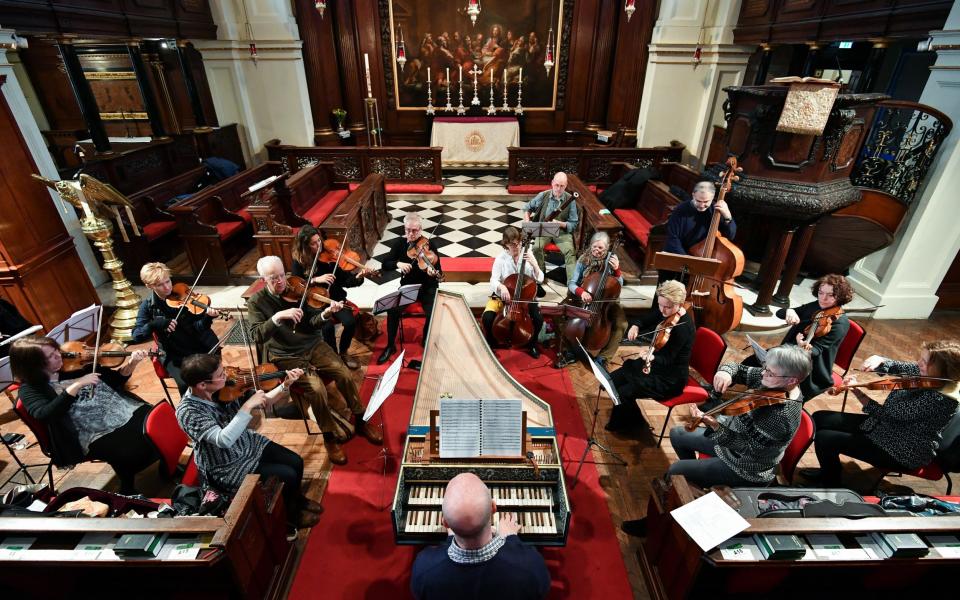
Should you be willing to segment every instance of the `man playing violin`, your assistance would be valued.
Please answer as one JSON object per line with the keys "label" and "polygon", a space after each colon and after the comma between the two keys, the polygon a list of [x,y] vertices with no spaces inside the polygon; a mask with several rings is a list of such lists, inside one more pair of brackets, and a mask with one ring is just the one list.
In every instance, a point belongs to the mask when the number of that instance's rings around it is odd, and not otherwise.
{"label": "man playing violin", "polygon": [[382,434],[362,419],[364,408],[359,399],[359,392],[350,372],[333,349],[322,340],[321,333],[325,323],[343,308],[343,303],[335,301],[320,312],[306,304],[302,310],[297,302],[287,300],[283,296],[288,286],[281,258],[274,256],[266,256],[258,259],[257,270],[266,285],[247,300],[252,335],[257,344],[262,346],[268,360],[283,370],[303,369],[307,372],[301,379],[304,385],[302,397],[312,408],[323,435],[324,443],[331,461],[335,464],[345,464],[347,459],[340,445],[350,436],[349,422],[343,423],[339,414],[329,407],[326,387],[321,377],[332,379],[351,411],[356,417],[355,432],[375,444],[382,444]]}
{"label": "man playing violin", "polygon": [[[422,219],[415,211],[404,215],[404,236],[391,241],[388,245],[390,249],[389,254],[381,261],[383,270],[398,269],[401,274],[400,285],[421,284],[417,299],[421,304],[426,315],[423,330],[423,338],[424,344],[427,336],[435,296],[439,283],[439,277],[442,272],[439,256],[435,256],[436,265],[420,259],[417,255],[417,247],[425,244],[425,250],[429,251],[429,242],[422,234]],[[396,351],[395,342],[399,327],[402,308],[395,308],[387,311],[387,345],[377,360],[377,364],[385,364]],[[419,268],[422,262],[425,268]]]}
{"label": "man playing violin", "polygon": [[[909,472],[931,463],[938,450],[942,432],[958,408],[960,372],[960,342],[953,340],[924,342],[917,362],[902,362],[875,355],[864,360],[861,370],[906,377],[934,377],[933,387],[915,387],[907,380],[901,389],[892,390],[883,403],[876,402],[859,389],[850,389],[862,406],[863,414],[823,410],[813,414],[816,430],[815,449],[821,469],[803,469],[799,472],[805,478],[832,487],[841,486],[841,454],[889,471]],[[851,375],[843,381],[849,386],[856,385],[857,379]]]}
{"label": "man playing violin", "polygon": [[[791,308],[777,310],[776,316],[786,321],[791,327],[781,342],[782,345],[796,345],[810,353],[813,366],[810,376],[801,382],[800,389],[805,400],[815,397],[833,385],[832,369],[839,348],[849,329],[849,321],[841,308],[853,299],[853,290],[845,278],[837,274],[831,274],[820,277],[812,286],[811,291],[817,299],[795,309]],[[744,360],[745,365],[758,366],[759,362],[755,355]]]}
{"label": "man playing violin", "polygon": [[[362,268],[349,270],[337,267],[335,256],[332,262],[318,260],[311,283],[326,286],[328,290],[328,298],[344,303],[348,297],[345,288],[360,286],[368,271]],[[351,369],[359,369],[360,363],[348,353],[355,333],[357,322],[352,309],[348,306],[336,312],[332,319],[324,323],[322,333],[324,341],[333,349],[339,349],[338,353],[345,364]],[[310,264],[323,242],[318,231],[310,225],[305,225],[299,229],[292,253],[293,257],[291,273],[296,276],[304,278],[308,276],[310,269]],[[343,328],[338,346],[336,338],[336,325],[339,321]]]}
{"label": "man playing violin", "polygon": [[[534,244],[533,253],[542,272],[545,268],[544,264],[544,247],[552,241],[560,250],[564,258],[567,280],[573,279],[576,257],[576,251],[573,240],[573,234],[576,230],[579,221],[577,204],[572,200],[556,217],[552,222],[563,224],[560,235],[539,237]],[[544,220],[563,205],[571,196],[566,190],[568,179],[566,174],[562,171],[555,174],[551,183],[551,189],[543,191],[532,198],[524,207],[524,214],[523,221],[528,222],[535,219]]]}
{"label": "man playing violin", "polygon": [[[610,249],[610,238],[606,232],[598,231],[591,237],[589,249],[580,256],[576,263],[573,276],[568,283],[568,292],[581,301],[584,307],[589,305],[594,299],[590,293],[581,286],[589,275],[603,271],[605,266],[604,260]],[[614,358],[628,324],[626,316],[618,300],[613,298],[603,299],[609,303],[610,317],[612,324],[610,338],[606,345],[600,350],[595,359],[600,366],[604,366]],[[619,260],[616,254],[610,252],[608,260],[611,275],[617,279],[622,287],[623,281]]]}
{"label": "man playing violin", "polygon": [[182,373],[190,388],[177,407],[176,414],[179,425],[193,442],[196,464],[204,485],[230,495],[235,494],[246,476],[255,473],[264,478],[275,476],[283,482],[283,494],[289,522],[293,527],[306,528],[314,526],[318,521],[322,506],[302,495],[303,460],[297,453],[250,429],[254,410],[271,405],[288,393],[289,387],[304,374],[301,369],[289,370],[282,384],[267,393],[259,389],[244,399],[238,398],[227,404],[219,399],[218,392],[225,387],[227,377],[219,356],[199,354],[184,359]]}
{"label": "man playing violin", "polygon": [[[610,431],[625,431],[641,426],[646,430],[646,422],[636,401],[639,397],[663,400],[679,395],[687,383],[689,371],[689,363],[695,332],[692,316],[682,307],[686,297],[686,291],[683,285],[676,281],[668,281],[661,284],[656,291],[660,315],[651,314],[632,324],[628,331],[627,339],[631,341],[639,340],[652,344],[658,330],[664,329],[662,318],[672,323],[669,337],[660,349],[654,350],[649,346],[644,347],[638,358],[625,360],[621,368],[610,374],[621,402],[620,406],[614,406],[606,429]],[[640,331],[646,332],[642,337]]]}
{"label": "man playing violin", "polygon": [[[522,245],[520,229],[509,225],[503,231],[501,244],[504,250],[495,260],[491,274],[490,282],[492,295],[485,308],[481,318],[487,340],[492,348],[496,343],[493,333],[493,326],[499,312],[503,309],[504,303],[510,301],[514,290],[508,288],[503,282],[511,275],[516,274],[521,257]],[[534,358],[539,358],[540,354],[537,344],[538,336],[543,324],[539,306],[536,302],[529,302],[528,308],[534,334],[527,346],[528,353]],[[529,246],[525,257],[524,274],[540,285],[545,277],[538,265]]]}
{"label": "man playing violin", "polygon": [[212,330],[213,318],[219,317],[219,312],[211,308],[198,315],[167,302],[173,290],[173,285],[170,278],[170,270],[164,263],[152,262],[143,265],[140,271],[140,278],[152,293],[141,302],[132,336],[131,344],[141,343],[149,340],[155,334],[160,347],[165,353],[164,366],[169,374],[174,378],[182,395],[187,387],[180,374],[181,361],[188,355],[209,352],[218,345],[219,340]]}

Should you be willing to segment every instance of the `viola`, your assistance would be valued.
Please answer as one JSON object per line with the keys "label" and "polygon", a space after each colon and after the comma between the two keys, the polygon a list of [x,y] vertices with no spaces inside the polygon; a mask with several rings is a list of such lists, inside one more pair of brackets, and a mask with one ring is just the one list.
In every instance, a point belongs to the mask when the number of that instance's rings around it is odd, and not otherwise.
{"label": "viola", "polygon": [[[63,361],[62,371],[74,371],[92,363],[96,354],[98,366],[109,368],[119,367],[133,352],[126,349],[123,345],[114,343],[107,343],[100,345],[99,351],[79,340],[74,340],[61,344],[60,351]],[[162,350],[148,352],[149,357],[158,357],[161,361],[166,357]]]}
{"label": "viola", "polygon": [[287,371],[279,369],[270,362],[256,366],[255,375],[251,374],[250,370],[231,366],[223,366],[226,378],[225,386],[217,393],[218,401],[225,403],[229,403],[239,398],[246,392],[250,390],[271,390],[283,382],[286,377]]}
{"label": "viola", "polygon": [[438,269],[439,261],[439,257],[435,252],[431,251],[429,241],[426,237],[420,236],[407,251],[407,255],[414,263],[417,267],[426,272],[428,267],[432,267],[435,271],[434,277],[439,281],[443,281],[443,273]]}
{"label": "viola", "polygon": [[[743,414],[765,406],[780,404],[790,399],[788,391],[774,389],[765,390],[748,390],[744,392],[732,392],[733,397],[723,402],[699,417],[691,417],[684,426],[687,431],[693,431],[701,424],[703,417],[721,414],[732,416]],[[728,389],[726,394],[732,394]]]}
{"label": "viola", "polygon": [[[210,296],[195,292],[191,293],[190,288],[187,284],[181,282],[173,285],[171,293],[165,300],[166,304],[172,308],[178,309],[183,308],[192,314],[197,315],[204,314],[207,310],[212,309]],[[228,313],[218,311],[218,318],[225,320],[231,320],[232,318]]]}
{"label": "viola", "polygon": [[[650,344],[645,360],[645,364],[642,370],[644,374],[649,374],[651,370],[651,366],[654,359],[654,352],[660,350],[669,342],[671,331],[679,322],[683,315],[683,311],[678,310],[674,314],[666,318],[657,326],[655,334]],[[684,303],[684,310],[688,308],[687,303]]]}
{"label": "viola", "polygon": [[592,352],[600,351],[608,342],[612,329],[612,317],[610,310],[612,303],[619,298],[621,290],[620,282],[614,275],[609,261],[620,241],[619,236],[612,244],[604,258],[603,269],[589,274],[582,280],[581,287],[591,295],[591,302],[581,306],[591,311],[592,315],[589,319],[574,318],[567,321],[564,332],[565,339],[574,346],[579,338],[585,348]]}
{"label": "viola", "polygon": [[317,309],[321,309],[334,302],[327,294],[328,294],[324,287],[317,284],[312,284],[308,286],[303,278],[295,275],[287,275],[287,284],[284,290],[281,294],[281,298],[288,302],[299,304],[306,291],[306,304],[311,307]]}
{"label": "viola", "polygon": [[814,339],[824,336],[830,332],[833,324],[844,314],[843,308],[839,306],[834,306],[826,309],[820,310],[810,320],[810,324],[803,330],[803,339],[808,343]]}
{"label": "viola", "polygon": [[897,390],[928,389],[932,389],[936,390],[941,389],[954,381],[943,378],[916,376],[906,376],[904,377],[887,377],[868,382],[849,385],[833,386],[828,389],[827,393],[831,395],[837,395],[852,389],[861,388],[872,390],[892,391]]}
{"label": "viola", "polygon": [[325,263],[331,264],[335,263],[340,270],[347,271],[352,271],[358,268],[374,276],[379,276],[380,271],[368,267],[362,262],[359,254],[354,251],[346,249],[341,250],[341,246],[340,241],[334,238],[329,238],[323,241],[323,248],[319,255],[318,260]]}
{"label": "viola", "polygon": [[505,302],[503,307],[495,319],[492,328],[493,337],[501,344],[509,344],[515,347],[521,347],[527,345],[535,334],[528,307],[530,302],[535,299],[537,291],[537,284],[534,278],[526,275],[526,268],[527,252],[533,240],[532,236],[527,236],[520,251],[520,257],[517,273],[509,275],[503,282],[504,286],[511,290],[511,298],[509,302]]}
{"label": "viola", "polygon": [[[696,275],[691,277],[688,286],[688,299],[692,300],[696,325],[711,328],[720,335],[737,327],[741,321],[743,306],[742,298],[733,290],[736,286],[733,280],[743,272],[745,261],[744,253],[734,244],[719,233],[720,213],[715,208],[706,239],[690,248],[690,255],[705,258],[714,258],[723,263],[715,278]],[[724,200],[734,181],[739,179],[736,174],[739,169],[735,156],[727,159],[727,169],[722,178],[715,204]]]}

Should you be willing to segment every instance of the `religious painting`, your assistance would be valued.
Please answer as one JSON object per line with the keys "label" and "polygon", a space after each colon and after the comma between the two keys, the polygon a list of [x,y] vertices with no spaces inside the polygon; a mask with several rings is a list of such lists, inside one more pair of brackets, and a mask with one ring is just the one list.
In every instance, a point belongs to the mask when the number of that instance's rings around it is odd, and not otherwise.
{"label": "religious painting", "polygon": [[[555,110],[562,107],[569,39],[569,19],[573,4],[571,0],[380,0],[382,22],[390,30],[383,32],[383,44],[391,49],[385,55],[388,93],[397,110],[425,110],[429,98],[438,111],[447,104],[448,96],[453,107],[460,103],[469,108],[476,95],[484,109],[492,103],[500,110],[505,103],[512,109],[517,105],[519,93],[524,110]],[[553,63],[548,73],[544,62]],[[471,20],[471,13],[477,18],[474,24]]]}

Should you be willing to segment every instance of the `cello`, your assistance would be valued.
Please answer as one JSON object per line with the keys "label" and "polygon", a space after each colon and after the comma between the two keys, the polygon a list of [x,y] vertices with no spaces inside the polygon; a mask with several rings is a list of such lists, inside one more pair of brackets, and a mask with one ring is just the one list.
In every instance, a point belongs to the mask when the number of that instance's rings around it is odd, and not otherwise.
{"label": "cello", "polygon": [[535,334],[531,317],[528,308],[530,302],[534,301],[537,291],[536,279],[525,274],[528,250],[533,240],[532,236],[527,235],[520,251],[519,262],[516,273],[510,275],[504,279],[503,285],[511,291],[510,301],[506,302],[495,318],[492,328],[493,337],[501,344],[509,344],[517,348],[527,345]]}
{"label": "cello", "polygon": [[607,343],[611,334],[612,326],[611,303],[619,298],[621,286],[610,265],[610,258],[621,241],[619,237],[611,245],[604,257],[602,270],[593,272],[584,277],[581,287],[592,296],[591,302],[581,305],[592,312],[590,319],[580,318],[572,318],[568,320],[564,332],[565,339],[571,344],[576,346],[578,338],[587,350],[594,352],[601,350]]}
{"label": "cello", "polygon": [[[737,327],[741,321],[743,308],[742,298],[735,292],[733,279],[743,273],[745,261],[743,252],[732,242],[719,233],[720,211],[714,209],[710,227],[705,239],[692,247],[688,253],[692,256],[717,259],[723,264],[714,279],[699,275],[692,276],[688,285],[688,299],[691,303],[697,325],[710,328],[720,335]],[[714,204],[724,200],[734,181],[738,180],[737,173],[737,161],[734,156],[727,159],[727,170],[721,179],[719,194]]]}

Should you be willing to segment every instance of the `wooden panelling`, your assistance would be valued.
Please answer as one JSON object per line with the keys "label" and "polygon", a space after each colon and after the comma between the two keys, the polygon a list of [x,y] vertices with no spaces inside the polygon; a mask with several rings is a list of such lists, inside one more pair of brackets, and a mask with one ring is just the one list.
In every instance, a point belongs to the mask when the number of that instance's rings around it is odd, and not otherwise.
{"label": "wooden panelling", "polygon": [[0,237],[0,289],[29,321],[49,327],[55,326],[75,311],[99,301],[76,251],[73,240],[66,230],[55,205],[45,187],[29,176],[38,171],[2,92],[5,76],[0,76],[0,139],[4,140],[4,150],[0,154]]}
{"label": "wooden panelling", "polygon": [[442,180],[440,156],[442,148],[400,147],[369,147],[365,146],[351,147],[300,147],[281,145],[277,139],[266,142],[265,146],[270,160],[281,162],[284,169],[294,173],[303,168],[322,161],[332,163],[336,183],[360,182],[373,172],[384,175],[389,183],[417,183],[440,184]]}
{"label": "wooden panelling", "polygon": [[682,155],[683,145],[667,147],[643,148],[562,148],[536,147],[508,147],[509,156],[508,179],[510,185],[520,185],[535,184],[548,185],[554,174],[559,171],[577,175],[584,183],[608,185],[614,182],[615,163],[626,163],[636,166],[648,167],[665,162],[678,162]]}
{"label": "wooden panelling", "polygon": [[121,38],[134,37],[216,39],[216,27],[211,14],[208,0],[54,0],[50,2],[39,2],[35,0],[0,0],[0,12],[5,27],[13,27],[19,32],[27,32],[53,34],[78,34],[88,37]]}

